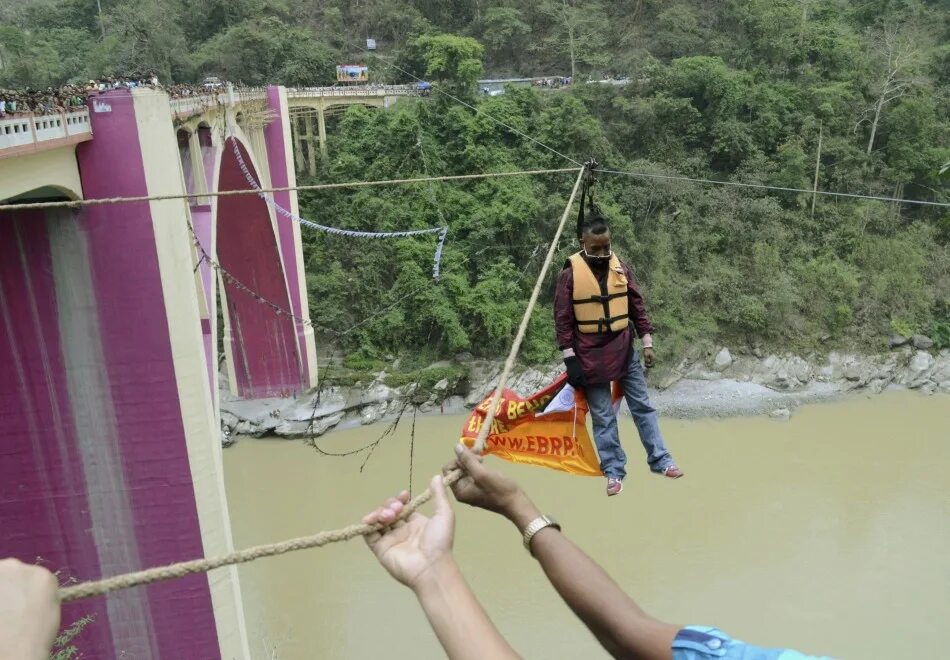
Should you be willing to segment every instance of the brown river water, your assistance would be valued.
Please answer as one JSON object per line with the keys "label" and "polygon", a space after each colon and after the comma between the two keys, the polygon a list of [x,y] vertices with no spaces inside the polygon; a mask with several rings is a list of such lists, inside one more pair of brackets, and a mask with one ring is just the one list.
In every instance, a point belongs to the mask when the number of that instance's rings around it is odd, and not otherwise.
{"label": "brown river water", "polygon": [[[880,396],[802,407],[785,423],[762,418],[693,421],[661,420],[664,437],[687,477],[673,482],[649,474],[630,418],[622,418],[621,433],[630,461],[623,494],[607,499],[603,479],[573,476],[488,458],[490,464],[516,478],[544,511],[558,518],[569,536],[594,557],[646,611],[674,623],[716,625],[735,637],[766,646],[787,646],[842,658],[950,658],[950,396],[897,392]],[[359,539],[240,566],[252,657],[285,660],[320,658],[439,658],[443,654],[411,592],[391,580]],[[322,457],[299,441],[245,438],[223,453],[235,543],[239,548],[352,524],[384,498],[408,486],[410,416],[405,417],[395,434],[383,440],[361,474],[362,455],[340,458]],[[456,559],[498,628],[525,658],[598,658],[606,655],[563,603],[525,551],[513,526],[493,514],[457,505]],[[450,456],[465,415],[418,417],[414,444],[413,491],[418,493]],[[319,441],[324,450],[341,451],[374,441],[387,425],[379,424],[331,433]]]}

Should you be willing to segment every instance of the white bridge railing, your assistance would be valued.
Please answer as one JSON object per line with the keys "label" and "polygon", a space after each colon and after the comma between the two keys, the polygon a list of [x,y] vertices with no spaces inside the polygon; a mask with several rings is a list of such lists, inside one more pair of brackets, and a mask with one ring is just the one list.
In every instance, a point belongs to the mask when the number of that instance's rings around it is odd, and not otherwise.
{"label": "white bridge railing", "polygon": [[76,142],[91,138],[91,130],[88,110],[84,108],[78,111],[41,115],[21,115],[0,119],[0,150],[39,145],[69,138]]}
{"label": "white bridge railing", "polygon": [[287,93],[289,98],[338,97],[366,97],[418,95],[419,91],[415,85],[365,85],[367,86],[336,87],[288,88]]}

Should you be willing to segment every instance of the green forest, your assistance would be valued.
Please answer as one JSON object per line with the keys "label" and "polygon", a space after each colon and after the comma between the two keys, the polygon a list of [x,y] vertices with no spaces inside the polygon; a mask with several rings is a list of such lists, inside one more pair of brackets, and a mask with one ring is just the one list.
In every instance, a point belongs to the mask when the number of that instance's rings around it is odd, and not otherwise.
{"label": "green forest", "polygon": [[[245,84],[318,85],[332,83],[335,63],[363,61],[376,81],[407,82],[410,74],[433,82],[437,92],[425,99],[408,99],[385,111],[353,107],[334,121],[315,177],[298,174],[301,184],[571,166],[539,142],[579,162],[593,156],[608,170],[798,188],[860,193],[910,200],[949,202],[950,118],[950,9],[944,2],[913,0],[627,0],[616,2],[569,0],[359,0],[208,0],[50,0],[0,0],[0,87],[42,87],[104,76],[156,72],[162,82],[196,82],[209,75]],[[615,248],[636,270],[654,321],[659,358],[671,361],[692,348],[720,343],[799,352],[844,346],[881,351],[891,334],[927,333],[939,346],[950,346],[950,212],[943,208],[602,173],[595,186],[596,201],[611,219]],[[339,227],[379,230],[450,226],[440,280],[431,281],[434,237],[362,242],[305,232],[307,275],[313,321],[358,364],[398,355],[431,361],[460,354],[500,357],[513,336],[574,177],[566,174],[300,194],[302,215]],[[555,356],[551,315],[554,272],[548,278],[521,357],[535,363]],[[474,81],[482,76],[574,75],[574,85],[561,89],[511,88],[502,96],[482,96]],[[625,76],[627,85],[585,84],[606,75]],[[575,249],[571,230],[559,245],[559,261]],[[378,40],[378,54],[362,52],[366,37]]]}

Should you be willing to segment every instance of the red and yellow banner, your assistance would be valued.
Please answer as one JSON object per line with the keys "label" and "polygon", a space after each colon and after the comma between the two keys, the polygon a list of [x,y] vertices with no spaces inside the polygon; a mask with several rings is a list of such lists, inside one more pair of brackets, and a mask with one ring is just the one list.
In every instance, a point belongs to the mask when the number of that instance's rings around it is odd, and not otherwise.
{"label": "red and yellow banner", "polygon": [[[551,385],[525,399],[509,389],[504,390],[497,406],[491,430],[486,443],[485,452],[516,463],[525,463],[585,476],[602,476],[598,456],[586,427],[587,404],[582,392],[573,390],[566,382],[566,374],[562,374]],[[463,428],[461,441],[471,448],[484,422],[493,397],[490,393],[474,410]]]}

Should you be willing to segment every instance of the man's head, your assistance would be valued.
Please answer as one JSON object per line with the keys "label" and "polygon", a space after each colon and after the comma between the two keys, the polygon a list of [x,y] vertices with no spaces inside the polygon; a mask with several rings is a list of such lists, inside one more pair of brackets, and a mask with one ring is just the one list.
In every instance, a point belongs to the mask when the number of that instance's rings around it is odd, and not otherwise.
{"label": "man's head", "polygon": [[580,238],[581,247],[588,259],[608,261],[611,255],[611,234],[606,218],[599,213],[595,213],[585,219]]}

